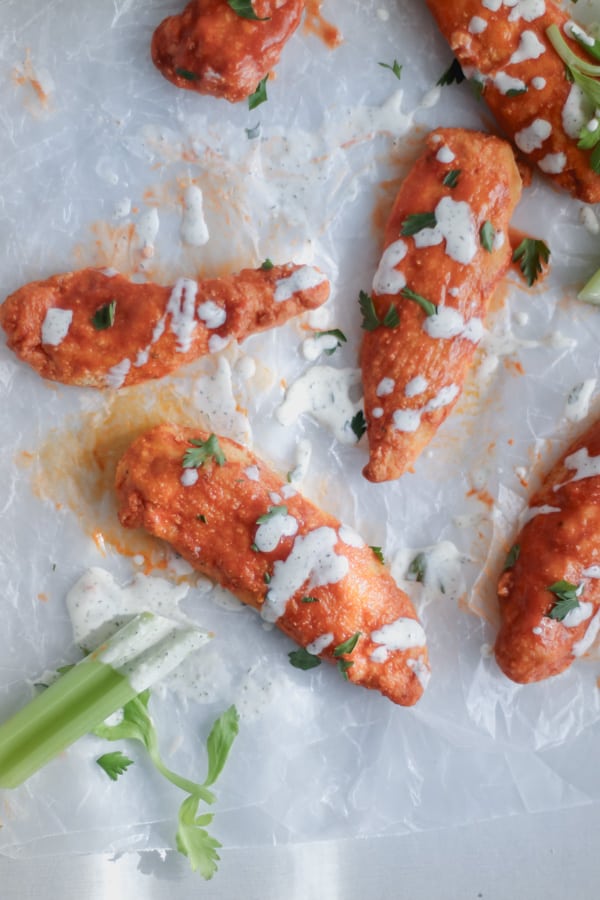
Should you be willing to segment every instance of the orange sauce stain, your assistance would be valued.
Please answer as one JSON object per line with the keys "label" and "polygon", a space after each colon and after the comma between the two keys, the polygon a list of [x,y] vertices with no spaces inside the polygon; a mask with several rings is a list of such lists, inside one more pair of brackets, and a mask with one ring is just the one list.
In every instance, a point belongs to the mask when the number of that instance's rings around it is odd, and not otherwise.
{"label": "orange sauce stain", "polygon": [[142,531],[133,531],[122,527],[118,520],[114,482],[117,463],[131,442],[138,436],[155,425],[165,421],[183,425],[202,424],[193,418],[188,396],[185,391],[178,393],[175,386],[140,385],[126,390],[106,400],[100,408],[71,416],[64,425],[49,431],[43,444],[32,454],[19,454],[31,475],[31,487],[35,496],[53,503],[57,509],[65,506],[77,516],[82,530],[89,535],[101,552],[106,555],[107,547],[125,556],[142,556],[144,572],[167,567],[168,555],[166,545]]}
{"label": "orange sauce stain", "polygon": [[599,689],[600,689],[600,677],[598,677],[596,681],[596,684]]}
{"label": "orange sauce stain", "polygon": [[467,492],[466,497],[474,497],[487,506],[491,509],[494,505],[494,499],[489,492],[484,489],[480,489],[472,488]]}
{"label": "orange sauce stain", "polygon": [[324,18],[321,12],[322,0],[307,0],[305,10],[305,17],[303,29],[305,33],[314,35],[320,39],[328,48],[333,49],[342,43],[343,37],[340,31],[331,23]]}
{"label": "orange sauce stain", "polygon": [[507,440],[507,442],[509,446],[513,446],[514,444],[514,440],[515,439],[511,438]]}
{"label": "orange sauce stain", "polygon": [[38,593],[37,598],[39,600],[44,603],[48,602],[48,597],[46,593],[40,592],[42,593]]}
{"label": "orange sauce stain", "polygon": [[522,365],[519,361],[510,359],[511,358],[504,358],[503,363],[505,368],[509,373],[517,375],[524,375],[525,371]]}
{"label": "orange sauce stain", "polygon": [[11,77],[14,84],[20,87],[28,88],[41,107],[47,109],[49,104],[49,95],[44,89],[34,70],[31,58],[31,50],[27,49],[25,55],[25,60],[21,67],[15,67],[11,73]]}

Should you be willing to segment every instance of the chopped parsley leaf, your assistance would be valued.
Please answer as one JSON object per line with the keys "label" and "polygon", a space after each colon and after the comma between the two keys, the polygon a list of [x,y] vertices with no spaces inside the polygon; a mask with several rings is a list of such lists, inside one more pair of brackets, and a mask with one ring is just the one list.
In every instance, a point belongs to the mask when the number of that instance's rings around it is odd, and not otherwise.
{"label": "chopped parsley leaf", "polygon": [[347,672],[354,665],[354,661],[343,659],[338,659],[337,666],[338,670],[346,680],[349,680]]}
{"label": "chopped parsley leaf", "polygon": [[333,653],[335,657],[339,657],[348,654],[352,653],[355,648],[358,641],[361,636],[362,632],[356,632],[349,638],[335,647]]}
{"label": "chopped parsley leaf", "polygon": [[91,319],[92,324],[95,330],[105,330],[113,326],[115,319],[117,301],[113,299],[107,303],[98,308]]}
{"label": "chopped parsley leaf", "polygon": [[384,62],[379,62],[378,65],[384,68],[391,70],[399,81],[401,77],[402,67],[395,58],[392,65]]}
{"label": "chopped parsley leaf", "polygon": [[461,169],[454,169],[449,171],[446,175],[443,180],[443,185],[450,188],[454,188],[457,184],[461,173]]}
{"label": "chopped parsley leaf", "polygon": [[384,556],[381,547],[375,546],[370,545],[370,548],[381,563],[384,563]]}
{"label": "chopped parsley leaf", "polygon": [[486,220],[481,226],[479,235],[481,246],[488,252],[493,252],[493,244],[495,235],[495,231],[494,227],[490,221]]}
{"label": "chopped parsley leaf", "polygon": [[339,329],[333,329],[325,331],[317,331],[311,336],[316,339],[326,336],[334,337],[338,340],[334,347],[325,349],[324,351],[326,355],[331,355],[344,343],[348,341],[344,333]]}
{"label": "chopped parsley leaf", "polygon": [[200,439],[191,439],[192,448],[188,448],[184,454],[183,463],[183,468],[198,468],[202,466],[212,458],[219,466],[223,466],[226,462],[226,458],[220,446],[217,438],[215,434],[211,434],[205,442]]}
{"label": "chopped parsley leaf", "polygon": [[268,100],[267,89],[268,73],[259,83],[254,91],[248,98],[248,102],[249,110],[253,110]]}
{"label": "chopped parsley leaf", "polygon": [[120,750],[104,754],[96,760],[97,764],[102,768],[111,780],[117,781],[118,777],[124,773],[129,766],[133,764],[133,760],[126,757]]}
{"label": "chopped parsley leaf", "polygon": [[351,428],[356,436],[358,442],[359,441],[367,429],[365,417],[363,411],[359,410],[353,417],[351,421]]}
{"label": "chopped parsley leaf", "polygon": [[257,520],[256,524],[260,525],[265,524],[273,518],[278,515],[287,515],[287,506],[283,505],[278,506],[271,506],[268,511],[268,512],[260,516]]}
{"label": "chopped parsley leaf", "polygon": [[193,81],[198,80],[199,76],[195,73],[189,70],[182,68],[175,68],[175,74],[189,81]]}
{"label": "chopped parsley leaf", "polygon": [[565,580],[559,580],[546,589],[558,598],[550,612],[548,613],[548,617],[561,622],[567,615],[571,611],[579,607],[579,597],[582,593],[584,588],[583,584],[578,586]]}
{"label": "chopped parsley leaf", "polygon": [[434,212],[426,212],[424,213],[417,213],[409,215],[403,222],[401,226],[401,235],[407,237],[413,236],[425,228],[435,228],[437,222],[436,217]]}
{"label": "chopped parsley leaf", "polygon": [[227,0],[229,7],[240,17],[246,19],[258,21],[269,21],[271,17],[258,17],[254,11],[251,0]]}
{"label": "chopped parsley leaf", "polygon": [[319,657],[309,653],[305,648],[300,648],[296,650],[288,653],[289,660],[292,666],[304,670],[308,670],[316,667],[321,664],[321,660]]}
{"label": "chopped parsley leaf", "polygon": [[261,265],[261,270],[268,271],[269,271],[274,268],[274,265],[270,258],[266,258]]}
{"label": "chopped parsley leaf", "polygon": [[520,545],[514,544],[510,549],[507,555],[504,565],[503,572],[513,567],[518,559],[520,554]]}
{"label": "chopped parsley leaf", "polygon": [[420,583],[424,583],[425,579],[427,562],[427,558],[425,553],[421,552],[414,557],[409,566],[407,572],[408,580],[413,580]]}
{"label": "chopped parsley leaf", "polygon": [[417,293],[408,288],[401,289],[401,295],[417,303],[423,310],[426,314],[428,316],[434,315],[438,313],[438,307],[433,303]]}

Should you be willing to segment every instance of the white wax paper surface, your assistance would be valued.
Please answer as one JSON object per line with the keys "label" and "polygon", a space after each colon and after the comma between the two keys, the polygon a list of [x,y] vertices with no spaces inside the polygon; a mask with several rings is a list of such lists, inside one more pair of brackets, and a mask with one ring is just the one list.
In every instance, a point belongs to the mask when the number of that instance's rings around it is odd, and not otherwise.
{"label": "white wax paper surface", "polygon": [[[103,566],[124,584],[140,569],[191,584],[181,610],[217,636],[151,702],[169,766],[200,780],[205,766],[204,741],[215,717],[234,701],[241,714],[240,733],[219,784],[213,831],[226,847],[400,833],[600,801],[600,773],[593,741],[600,736],[598,656],[579,661],[566,673],[543,684],[518,687],[501,675],[489,653],[497,625],[493,587],[530,489],[580,429],[565,418],[567,396],[578,383],[599,377],[600,312],[575,300],[576,289],[599,265],[600,242],[580,225],[581,205],[535,177],[517,212],[515,226],[546,240],[552,251],[552,273],[531,291],[512,273],[487,322],[488,329],[461,401],[414,469],[398,482],[377,486],[361,479],[367,444],[344,445],[306,416],[284,429],[273,416],[288,386],[311,365],[300,353],[307,322],[299,320],[191,365],[163,381],[109,395],[47,383],[0,347],[0,480],[2,601],[0,715],[3,719],[29,699],[42,672],[79,658],[65,604],[65,594],[88,566]],[[110,265],[129,275],[171,283],[177,276],[213,275],[270,259],[314,262],[329,274],[333,287],[327,327],[342,328],[349,342],[318,363],[355,369],[361,333],[357,293],[369,288],[381,248],[381,227],[400,181],[432,126],[494,127],[490,115],[467,86],[434,87],[452,57],[420,0],[326,0],[322,12],[344,36],[335,50],[301,28],[283,52],[266,103],[255,110],[178,90],[161,77],[148,57],[152,29],[183,4],[153,0],[104,0],[100,2],[0,0],[0,74],[4,85],[0,121],[0,257],[6,294],[27,282],[86,265]],[[130,435],[164,418],[197,423],[244,441],[284,474],[294,467],[298,440],[309,440],[313,451],[302,491],[360,532],[369,544],[381,546],[396,578],[411,593],[428,635],[433,675],[424,699],[411,711],[346,683],[330,665],[305,673],[287,663],[292,642],[183,566],[167,549],[119,529],[109,476]],[[106,744],[86,737],[21,788],[0,796],[0,851],[11,856],[158,849],[172,847],[179,793],[153,772],[134,746],[125,749],[139,763],[114,785],[94,762]],[[192,183],[201,187],[210,240],[199,248],[181,242],[183,192]],[[403,581],[415,552],[428,546],[438,561],[426,586]],[[400,81],[379,62],[403,64]]]}

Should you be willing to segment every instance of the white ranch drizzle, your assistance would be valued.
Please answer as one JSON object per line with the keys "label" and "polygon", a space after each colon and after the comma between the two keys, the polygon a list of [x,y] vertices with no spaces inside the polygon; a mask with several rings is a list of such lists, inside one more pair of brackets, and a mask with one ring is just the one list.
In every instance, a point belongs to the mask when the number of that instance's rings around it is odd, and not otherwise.
{"label": "white ranch drizzle", "polygon": [[309,654],[317,656],[325,649],[331,645],[334,639],[334,635],[331,633],[326,633],[318,637],[306,646],[306,650]]}
{"label": "white ranch drizzle", "polygon": [[195,301],[198,287],[197,282],[186,278],[180,278],[176,282],[172,290],[166,309],[166,314],[171,316],[170,329],[177,339],[177,351],[182,352],[188,352],[191,346],[193,332],[195,328]]}
{"label": "white ranch drizzle", "polygon": [[106,376],[106,386],[117,390],[122,386],[131,367],[131,363],[130,359],[126,358],[109,369]]}
{"label": "white ranch drizzle", "polygon": [[424,392],[428,386],[428,381],[423,375],[417,375],[410,380],[406,385],[404,390],[405,396],[411,398]]}
{"label": "white ranch drizzle", "polygon": [[376,407],[372,410],[371,414],[373,418],[377,419],[381,418],[384,414],[384,411],[382,407]]}
{"label": "white ranch drizzle", "polygon": [[600,565],[593,565],[581,571],[582,576],[594,579],[600,579]]}
{"label": "white ranch drizzle", "polygon": [[482,33],[486,30],[488,26],[488,22],[484,19],[478,16],[471,17],[468,27],[468,32],[472,34],[478,34]]}
{"label": "white ranch drizzle", "polygon": [[382,255],[380,262],[372,283],[372,288],[375,293],[380,294],[398,294],[406,285],[406,276],[395,268],[405,257],[408,249],[407,244],[402,240],[398,240],[388,246]]}
{"label": "white ranch drizzle", "polygon": [[574,475],[561,484],[553,486],[555,492],[565,485],[571,483],[600,475],[600,455],[593,457],[589,457],[587,448],[582,448],[565,459],[565,466],[575,471]]}
{"label": "white ranch drizzle", "polygon": [[305,265],[297,269],[289,275],[276,281],[274,297],[275,302],[283,302],[289,300],[297,293],[309,290],[318,286],[326,280],[326,276],[321,272],[313,267]]}
{"label": "white ranch drizzle", "polygon": [[573,656],[578,657],[584,655],[594,642],[600,630],[600,609],[590,622],[584,635],[579,641],[575,642],[572,648]]}
{"label": "white ranch drizzle", "polygon": [[203,205],[203,195],[201,189],[195,185],[189,185],[184,193],[183,208],[183,215],[180,232],[183,242],[193,246],[204,246],[208,241],[210,236],[204,216]]}
{"label": "white ranch drizzle", "polygon": [[446,244],[445,251],[448,256],[461,264],[466,265],[472,261],[477,252],[479,245],[476,223],[470,205],[464,201],[456,201],[449,197],[443,197],[438,203],[435,210],[436,225],[432,228],[425,228],[414,235],[415,246],[421,248],[440,244],[444,239]]}
{"label": "white ranch drizzle", "polygon": [[594,112],[594,108],[582,90],[577,84],[573,84],[570,89],[567,99],[563,107],[561,116],[563,128],[567,136],[575,140],[579,138],[580,131],[589,120]]}
{"label": "white ranch drizzle", "polygon": [[189,487],[194,485],[198,480],[199,474],[196,468],[185,468],[180,477],[181,484],[185,487]]}
{"label": "white ranch drizzle", "polygon": [[518,78],[511,76],[506,73],[501,71],[496,74],[493,79],[494,84],[498,91],[504,95],[505,95],[510,91],[526,91],[526,86],[525,82]]}
{"label": "white ranch drizzle", "polygon": [[512,65],[539,58],[546,50],[544,43],[542,43],[534,32],[529,30],[526,30],[521,33],[518,49],[511,56],[508,64]]}
{"label": "white ranch drizzle", "polygon": [[359,534],[350,527],[342,523],[338,531],[340,540],[352,547],[357,548],[361,548],[365,546],[365,542]]}
{"label": "white ranch drizzle", "polygon": [[292,549],[286,560],[275,562],[270,584],[261,612],[264,620],[273,623],[284,613],[287,603],[304,584],[308,592],[311,588],[340,582],[349,571],[349,563],[345,556],[336,554],[335,547],[338,541],[338,536],[333,528],[324,526],[296,538]]}
{"label": "white ranch drizzle", "polygon": [[294,536],[298,530],[298,522],[293,516],[282,514],[275,514],[266,522],[258,526],[255,537],[255,544],[259,551],[267,553],[273,551],[278,545],[282,538]]}
{"label": "white ranch drizzle", "polygon": [[67,335],[73,318],[73,311],[57,308],[51,308],[47,310],[42,326],[41,333],[41,342],[46,345],[53,346],[58,346],[64,339]]}
{"label": "white ranch drizzle", "polygon": [[417,658],[409,658],[407,661],[407,666],[414,672],[424,691],[427,687],[431,676],[431,671],[429,666],[426,661],[424,656],[422,654]]}
{"label": "white ranch drizzle", "polygon": [[544,89],[546,86],[546,79],[540,76],[536,76],[531,80],[531,84],[533,88],[539,91]]}
{"label": "white ranch drizzle", "polygon": [[545,0],[519,0],[509,3],[505,1],[504,5],[513,7],[508,17],[508,21],[516,21],[520,19],[531,22],[541,17],[546,12]]}
{"label": "white ranch drizzle", "polygon": [[587,379],[573,387],[569,393],[567,400],[565,411],[565,415],[568,420],[572,422],[579,422],[584,420],[588,416],[590,404],[596,385],[596,378]]}
{"label": "white ranch drizzle", "polygon": [[440,389],[437,394],[422,407],[416,410],[398,410],[394,412],[392,418],[395,429],[399,431],[409,432],[413,432],[417,430],[421,423],[421,417],[424,413],[434,411],[451,404],[456,398],[460,392],[460,388],[456,384],[451,384]]}
{"label": "white ranch drizzle", "polygon": [[542,147],[543,143],[547,140],[552,132],[552,125],[546,120],[537,117],[529,126],[515,133],[515,142],[522,151],[527,154]]}
{"label": "white ranch drizzle", "polygon": [[475,316],[466,323],[458,310],[447,306],[439,306],[437,313],[426,317],[423,323],[423,330],[433,339],[451,339],[459,336],[470,340],[475,343],[479,341],[483,333],[483,326],[481,320]]}
{"label": "white ranch drizzle", "polygon": [[338,338],[334,335],[326,334],[322,334],[316,337],[310,337],[304,340],[302,344],[302,354],[305,359],[309,361],[316,361],[321,354],[328,350],[335,350],[338,345]]}
{"label": "white ranch drizzle", "polygon": [[522,527],[538,515],[546,515],[557,512],[561,512],[561,508],[548,505],[542,505],[544,506],[532,507],[526,510],[520,523]]}
{"label": "white ranch drizzle", "polygon": [[231,336],[227,336],[221,337],[220,335],[214,334],[209,338],[208,345],[209,352],[212,354],[217,353],[226,348],[229,344],[231,340]]}
{"label": "white ranch drizzle", "polygon": [[543,172],[549,174],[560,174],[564,169],[566,165],[566,155],[562,152],[548,154],[537,162],[539,167]]}
{"label": "white ranch drizzle", "polygon": [[212,300],[206,300],[198,305],[197,310],[197,315],[200,320],[204,322],[207,328],[212,330],[221,327],[225,322],[227,318],[227,311]]}
{"label": "white ranch drizzle", "polygon": [[389,395],[393,392],[395,385],[395,380],[387,377],[384,377],[379,383],[376,389],[376,396],[380,397]]}
{"label": "white ranch drizzle", "polygon": [[562,623],[565,627],[572,628],[579,626],[582,622],[587,621],[592,615],[594,608],[594,604],[586,601],[580,601],[578,607],[569,611],[562,620]]}
{"label": "white ranch drizzle", "polygon": [[444,145],[438,151],[436,155],[436,160],[444,164],[448,164],[454,161],[455,155],[450,149],[450,148]]}
{"label": "white ranch drizzle", "polygon": [[388,657],[389,653],[396,651],[402,651],[418,647],[425,647],[426,641],[424,629],[416,619],[401,617],[385,625],[371,633],[370,637],[373,642],[380,645],[371,654],[371,659],[376,662],[384,662]]}
{"label": "white ranch drizzle", "polygon": [[258,467],[255,465],[247,467],[244,471],[244,473],[249,480],[257,482],[260,480],[260,473]]}
{"label": "white ranch drizzle", "polygon": [[361,382],[361,370],[351,369],[337,369],[333,367],[316,365],[310,368],[288,388],[283,402],[276,410],[276,416],[281,425],[290,425],[304,413],[308,413],[324,426],[330,428],[339,441],[345,443],[356,443],[356,436],[351,428],[351,420],[361,407],[361,403],[352,401],[350,394]]}

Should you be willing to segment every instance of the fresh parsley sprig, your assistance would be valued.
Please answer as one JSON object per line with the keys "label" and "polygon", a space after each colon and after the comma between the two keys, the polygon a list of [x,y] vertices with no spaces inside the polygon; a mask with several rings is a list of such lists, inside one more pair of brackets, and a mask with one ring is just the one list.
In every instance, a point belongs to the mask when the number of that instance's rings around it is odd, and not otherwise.
{"label": "fresh parsley sprig", "polygon": [[104,754],[97,758],[96,762],[105,772],[112,781],[117,781],[119,776],[126,772],[129,766],[133,765],[133,761],[124,755],[122,751],[118,750],[113,752]]}
{"label": "fresh parsley sprig", "polygon": [[400,235],[407,237],[413,236],[426,228],[435,228],[437,222],[436,217],[434,212],[419,213],[411,214],[402,222]]}
{"label": "fresh parsley sprig", "polygon": [[461,174],[463,170],[457,169],[451,169],[446,175],[443,180],[443,185],[452,189],[456,187]]}
{"label": "fresh parsley sprig", "polygon": [[374,554],[381,563],[384,563],[384,557],[383,553],[382,548],[378,546],[374,546],[370,545],[370,548]]}
{"label": "fresh parsley sprig", "polygon": [[489,220],[486,220],[482,225],[479,233],[481,246],[488,252],[493,252],[493,246],[495,235],[495,228]]}
{"label": "fresh parsley sprig", "polygon": [[318,666],[321,664],[321,660],[318,656],[309,653],[306,649],[302,647],[287,654],[291,665],[302,670],[309,670]]}
{"label": "fresh parsley sprig", "polygon": [[567,615],[571,611],[579,607],[579,598],[583,592],[584,584],[576,585],[564,580],[559,580],[546,589],[558,598],[548,614],[548,617],[561,622]]}
{"label": "fresh parsley sprig", "polygon": [[457,59],[455,57],[447,70],[441,75],[437,82],[437,86],[445,86],[454,83],[459,84],[463,82],[466,77]]}
{"label": "fresh parsley sprig", "polygon": [[183,463],[183,468],[197,468],[201,467],[207,462],[212,459],[221,467],[225,464],[226,458],[215,434],[211,434],[205,442],[200,439],[191,439],[192,448],[188,448],[184,454]]}
{"label": "fresh parsley sprig", "polygon": [[437,305],[428,300],[424,297],[408,288],[401,289],[401,295],[417,303],[426,314],[428,317],[438,313],[438,309]]}
{"label": "fresh parsley sprig", "polygon": [[520,268],[530,288],[542,273],[550,258],[550,251],[547,245],[541,240],[530,238],[524,238],[513,253],[512,262],[519,262]]}
{"label": "fresh parsley sprig", "polygon": [[514,544],[510,549],[508,553],[504,564],[503,571],[506,571],[513,567],[517,561],[520,555],[520,544]]}
{"label": "fresh parsley sprig", "polygon": [[199,784],[182,777],[167,768],[159,754],[157,733],[148,711],[150,691],[144,691],[124,706],[122,722],[114,726],[102,725],[93,730],[96,735],[111,741],[124,739],[137,740],[144,746],[153,764],[162,776],[189,795],[181,804],[178,815],[178,826],[176,834],[176,845],[179,852],[188,857],[193,871],[199,870],[204,879],[210,879],[216,871],[219,859],[218,850],[222,845],[205,830],[215,816],[211,813],[197,817],[198,808],[201,801],[210,804],[215,803],[215,795],[210,789],[221,773],[239,729],[239,718],[235,706],[231,706],[214,722],[207,740],[208,772],[203,784]]}
{"label": "fresh parsley sprig", "polygon": [[324,351],[326,355],[333,355],[338,348],[342,346],[342,344],[347,342],[347,339],[344,333],[339,329],[330,329],[332,330],[320,331],[315,331],[312,336],[315,339],[327,336],[336,338],[337,342],[334,347],[326,348]]}
{"label": "fresh parsley sprig", "polygon": [[350,424],[351,428],[357,439],[359,441],[367,429],[365,417],[363,411],[359,410],[353,417]]}

